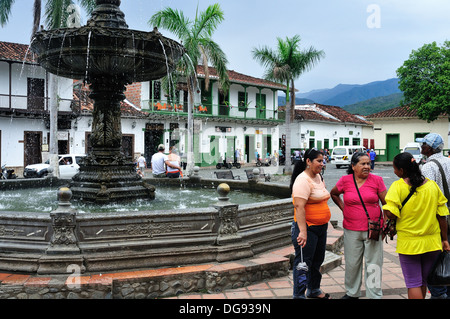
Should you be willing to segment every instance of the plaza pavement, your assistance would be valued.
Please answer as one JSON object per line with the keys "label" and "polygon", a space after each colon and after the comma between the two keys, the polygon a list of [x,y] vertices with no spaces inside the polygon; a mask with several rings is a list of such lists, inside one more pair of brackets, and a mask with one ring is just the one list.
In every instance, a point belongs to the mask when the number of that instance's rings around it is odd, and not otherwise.
{"label": "plaza pavement", "polygon": [[[293,290],[292,269],[287,276],[265,280],[249,286],[235,289],[229,289],[217,294],[201,293],[183,294],[176,297],[172,297],[172,299],[291,299]],[[395,252],[396,240],[392,241],[384,242],[384,258],[382,272],[382,281],[383,299],[407,299],[407,291],[403,277],[397,254]],[[332,299],[340,299],[345,293],[344,279],[345,273],[344,247],[338,253],[342,258],[340,265],[323,273],[321,285],[321,289],[325,292],[330,294]],[[361,290],[361,299],[365,299],[365,288],[364,279]],[[328,263],[326,258],[324,263]],[[335,214],[337,208],[335,207]]]}
{"label": "plaza pavement", "polygon": [[[172,299],[291,299],[293,290],[292,269],[288,275],[280,278],[270,279],[245,287],[234,289],[230,289],[216,294],[202,293],[182,294]],[[395,254],[396,240],[395,237],[393,241],[383,242],[384,252],[384,258],[382,270],[382,279],[381,284],[383,292],[383,299],[407,299],[407,292],[397,253]],[[344,248],[343,246],[337,254],[342,255],[341,264],[323,273],[321,285],[321,289],[325,292],[330,294],[332,299],[338,299],[345,295],[345,287],[344,283],[345,269]],[[342,225],[342,214],[335,204],[330,200],[329,204],[332,215],[331,220],[337,221],[337,225]],[[201,168],[199,174],[203,177],[211,178],[216,168]],[[240,175],[241,179],[245,179],[245,174],[244,169],[254,168],[254,164],[247,167],[243,167],[239,170],[233,168],[235,175]],[[290,180],[286,177],[274,176],[273,182],[287,183]],[[361,299],[366,299],[365,294],[364,275],[361,291]],[[380,163],[377,165],[391,165],[391,163]],[[431,297],[428,292],[427,298]],[[324,263],[328,263],[326,258]]]}

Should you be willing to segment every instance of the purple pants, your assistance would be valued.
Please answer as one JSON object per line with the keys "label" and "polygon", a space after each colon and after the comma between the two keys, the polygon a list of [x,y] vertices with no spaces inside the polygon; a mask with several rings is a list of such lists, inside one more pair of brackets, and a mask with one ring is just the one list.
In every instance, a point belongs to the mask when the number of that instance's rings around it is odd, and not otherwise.
{"label": "purple pants", "polygon": [[427,277],[432,269],[434,264],[441,252],[440,250],[417,255],[409,255],[399,254],[399,258],[405,282],[407,288],[415,288],[423,286],[427,286]]}

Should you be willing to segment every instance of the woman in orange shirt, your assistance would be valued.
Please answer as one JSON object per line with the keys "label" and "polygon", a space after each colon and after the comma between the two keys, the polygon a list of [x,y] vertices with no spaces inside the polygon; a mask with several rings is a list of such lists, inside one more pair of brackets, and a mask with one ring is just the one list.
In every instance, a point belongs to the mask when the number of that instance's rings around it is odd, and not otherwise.
{"label": "woman in orange shirt", "polygon": [[[326,190],[324,182],[320,173],[323,167],[323,160],[324,154],[316,149],[310,149],[305,153],[304,158],[296,163],[291,180],[291,187],[294,206],[294,221],[291,228],[292,240],[295,250],[294,268],[293,272],[294,286],[293,299],[305,299],[305,289],[307,298],[329,299],[329,294],[323,293],[320,288],[321,278],[320,267],[324,260],[325,255],[328,223],[330,219],[331,215],[327,202],[330,197],[330,193]],[[297,270],[297,266],[301,260],[301,254],[308,267],[308,271],[306,275],[307,281],[306,288],[299,284],[299,270]]]}

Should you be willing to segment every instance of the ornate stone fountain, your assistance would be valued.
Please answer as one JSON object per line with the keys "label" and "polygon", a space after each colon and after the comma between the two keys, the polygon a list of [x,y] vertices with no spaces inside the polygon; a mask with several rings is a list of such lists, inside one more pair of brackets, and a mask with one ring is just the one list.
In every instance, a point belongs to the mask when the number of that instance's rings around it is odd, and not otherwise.
{"label": "ornate stone fountain", "polygon": [[152,32],[129,30],[124,18],[124,13],[119,9],[121,0],[96,0],[97,6],[86,26],[79,28],[68,28],[37,32],[30,48],[37,54],[40,65],[48,71],[59,76],[75,79],[83,79],[89,85],[92,92],[90,96],[94,101],[92,132],[90,139],[92,150],[80,166],[80,172],[72,179],[71,188],[74,199],[89,202],[104,203],[141,198],[154,199],[155,187],[144,182],[136,172],[131,159],[127,159],[120,149],[122,141],[120,102],[125,99],[124,91],[127,84],[154,80],[167,75],[174,67],[184,52],[184,48],[176,42],[162,36],[156,29]]}
{"label": "ornate stone fountain", "polygon": [[[40,64],[51,73],[70,78],[83,79],[90,85],[95,104],[91,143],[94,148],[71,183],[71,190],[64,188],[59,191],[59,207],[49,214],[20,211],[0,211],[0,271],[39,274],[68,274],[74,266],[82,273],[96,274],[124,270],[174,266],[226,261],[252,257],[260,253],[289,244],[292,215],[292,201],[288,186],[249,181],[227,180],[229,186],[219,185],[223,180],[199,178],[197,169],[190,178],[174,179],[148,179],[159,188],[168,185],[185,188],[219,187],[219,200],[207,208],[131,211],[79,214],[71,209],[70,199],[75,198],[90,202],[105,203],[140,197],[153,198],[154,187],[143,182],[135,173],[133,164],[120,153],[121,137],[120,103],[124,98],[125,84],[137,81],[147,81],[162,77],[173,68],[184,52],[182,45],[163,37],[157,31],[143,32],[128,30],[123,13],[119,10],[120,0],[97,0],[97,5],[86,27],[38,32],[30,47],[37,53]],[[0,181],[0,190],[65,186],[66,181],[55,179],[19,180]],[[276,195],[280,199],[264,202],[238,205],[227,199],[230,189]]]}

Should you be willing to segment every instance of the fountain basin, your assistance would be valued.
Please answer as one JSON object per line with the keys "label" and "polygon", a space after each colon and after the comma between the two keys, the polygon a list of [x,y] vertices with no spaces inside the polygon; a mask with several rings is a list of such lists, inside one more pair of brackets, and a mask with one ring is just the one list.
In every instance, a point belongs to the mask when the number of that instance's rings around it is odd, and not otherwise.
{"label": "fountain basin", "polygon": [[184,52],[184,48],[175,41],[162,36],[157,30],[147,32],[125,29],[89,26],[78,28],[57,29],[48,31],[41,31],[36,34],[32,44],[32,49],[39,57],[39,64],[48,71],[59,76],[74,79],[84,79],[88,81],[93,78],[106,76],[114,78],[125,79],[127,83],[149,81],[159,79],[167,75],[173,68]]}
{"label": "fountain basin", "polygon": [[[259,253],[275,248],[282,247],[290,243],[290,228],[292,220],[292,202],[288,186],[271,183],[250,183],[245,181],[202,179],[201,183],[193,183],[187,178],[181,180],[182,187],[216,187],[225,181],[232,189],[237,189],[269,193],[280,196],[279,200],[240,205],[233,204],[232,192],[229,203],[211,203],[211,207],[179,210],[165,210],[132,212],[69,214],[58,220],[58,214],[50,214],[22,212],[1,212],[0,217],[0,267],[2,271],[48,274],[66,273],[69,266],[77,265],[82,271],[91,273],[150,267],[162,267],[186,265],[208,262],[221,262],[251,257]],[[153,184],[158,185],[159,183],[180,185],[180,180],[169,180],[148,179]],[[7,181],[0,184],[11,188],[13,184]],[[40,183],[51,183],[52,179],[43,179]],[[72,229],[74,238],[71,239]],[[60,180],[56,183],[65,183]]]}

